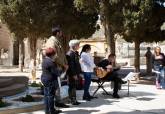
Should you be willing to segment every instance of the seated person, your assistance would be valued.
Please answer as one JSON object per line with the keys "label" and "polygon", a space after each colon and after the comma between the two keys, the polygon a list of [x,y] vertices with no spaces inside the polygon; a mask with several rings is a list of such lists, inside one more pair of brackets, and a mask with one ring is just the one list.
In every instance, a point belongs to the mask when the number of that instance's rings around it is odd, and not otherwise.
{"label": "seated person", "polygon": [[116,56],[114,55],[116,54],[110,54],[108,57],[108,59],[104,59],[100,62],[99,62],[97,66],[100,67],[101,67],[108,72],[102,79],[108,80],[110,81],[114,81],[114,82],[113,97],[116,98],[120,98],[120,96],[118,94],[119,87],[119,83],[122,84],[124,84],[128,82],[124,81],[119,77],[118,78],[118,73],[116,71],[120,69],[120,67],[114,67],[115,63]]}

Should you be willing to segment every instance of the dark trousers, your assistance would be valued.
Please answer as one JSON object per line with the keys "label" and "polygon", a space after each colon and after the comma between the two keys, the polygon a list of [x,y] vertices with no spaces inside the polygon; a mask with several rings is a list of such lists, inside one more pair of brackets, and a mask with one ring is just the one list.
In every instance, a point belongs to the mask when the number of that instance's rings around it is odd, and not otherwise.
{"label": "dark trousers", "polygon": [[103,79],[111,81],[115,82],[114,83],[113,95],[114,94],[118,94],[118,91],[120,87],[119,84],[123,83],[122,82],[122,80],[119,76],[118,78],[118,73],[115,71],[111,72],[109,72]]}
{"label": "dark trousers", "polygon": [[44,95],[45,109],[46,114],[53,114],[55,111],[54,104],[55,90],[56,92],[58,82],[56,81],[48,82],[44,82],[43,80],[44,90]]}
{"label": "dark trousers", "polygon": [[86,72],[82,73],[84,74],[84,80],[85,78],[84,87],[84,93],[83,97],[89,97],[90,95],[89,90],[91,82],[91,75],[94,73],[90,72]]}
{"label": "dark trousers", "polygon": [[77,83],[76,85],[77,82],[74,78],[70,76],[69,79],[69,87],[68,91],[69,95],[69,100],[70,98],[71,102],[76,102],[77,101],[76,98],[76,87]]}

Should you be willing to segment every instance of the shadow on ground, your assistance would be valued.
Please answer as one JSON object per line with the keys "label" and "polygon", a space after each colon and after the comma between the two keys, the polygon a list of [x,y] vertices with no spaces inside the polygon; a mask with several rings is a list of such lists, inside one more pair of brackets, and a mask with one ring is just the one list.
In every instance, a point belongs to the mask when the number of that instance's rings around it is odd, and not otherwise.
{"label": "shadow on ground", "polygon": [[77,114],[89,114],[99,112],[101,110],[91,110],[81,109],[77,109],[79,110],[69,111],[64,111],[65,114],[74,114],[72,113]]}
{"label": "shadow on ground", "polygon": [[[114,112],[102,113],[103,114],[165,114],[165,109],[153,109],[149,110],[135,110],[128,112],[123,112],[121,111],[122,112],[118,111]],[[85,113],[84,112],[84,114],[85,114]],[[87,112],[87,114],[88,114],[88,113]]]}

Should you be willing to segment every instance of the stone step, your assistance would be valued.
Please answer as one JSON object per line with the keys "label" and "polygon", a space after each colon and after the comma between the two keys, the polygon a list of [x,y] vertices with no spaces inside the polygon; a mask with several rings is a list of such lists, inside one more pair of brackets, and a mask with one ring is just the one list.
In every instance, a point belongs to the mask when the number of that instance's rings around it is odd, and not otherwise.
{"label": "stone step", "polygon": [[14,83],[13,78],[0,78],[0,88],[2,88],[12,85]]}
{"label": "stone step", "polygon": [[26,84],[12,84],[12,85],[2,88],[0,88],[0,97],[9,96],[17,94],[21,92],[25,91],[26,87],[27,89]]}

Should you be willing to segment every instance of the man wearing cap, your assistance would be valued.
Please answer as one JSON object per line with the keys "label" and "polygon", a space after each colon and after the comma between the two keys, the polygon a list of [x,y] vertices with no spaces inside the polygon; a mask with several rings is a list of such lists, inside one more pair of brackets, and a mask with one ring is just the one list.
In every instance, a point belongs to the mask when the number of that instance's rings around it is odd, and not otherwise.
{"label": "man wearing cap", "polygon": [[[54,28],[52,28],[52,35],[47,41],[45,45],[45,48],[51,48],[49,47],[56,49],[56,55],[54,57],[54,61],[58,66],[58,68],[64,71],[66,71],[68,68],[66,57],[66,56],[63,49],[61,44],[59,40],[60,40],[60,38],[62,35],[62,30],[61,32],[60,28],[56,27]],[[60,89],[57,89],[56,93],[55,98],[56,99],[55,104],[57,107],[61,107],[66,108],[70,106],[63,104],[65,103],[62,103],[60,96]]]}

